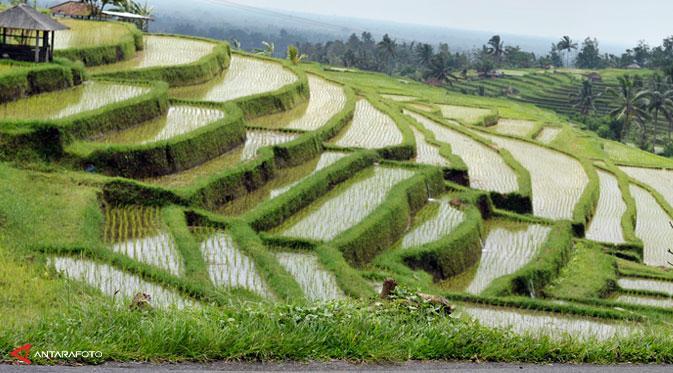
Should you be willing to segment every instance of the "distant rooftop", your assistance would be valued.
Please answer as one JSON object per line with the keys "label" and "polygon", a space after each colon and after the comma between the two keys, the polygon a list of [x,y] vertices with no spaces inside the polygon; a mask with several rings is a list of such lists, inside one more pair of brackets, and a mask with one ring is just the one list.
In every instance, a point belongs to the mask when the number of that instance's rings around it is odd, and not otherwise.
{"label": "distant rooftop", "polygon": [[66,1],[66,2],[55,5],[49,8],[53,14],[58,15],[63,15],[73,17],[89,17],[93,15],[93,7],[89,4],[79,1]]}
{"label": "distant rooftop", "polygon": [[102,11],[101,13],[108,16],[113,17],[124,18],[129,19],[148,20],[152,20],[152,18],[147,16],[144,16],[132,13],[125,12],[107,11]]}
{"label": "distant rooftop", "polygon": [[54,20],[47,15],[41,13],[26,4],[21,4],[1,12],[0,13],[0,28],[4,28],[24,30],[53,31],[70,29],[68,27]]}

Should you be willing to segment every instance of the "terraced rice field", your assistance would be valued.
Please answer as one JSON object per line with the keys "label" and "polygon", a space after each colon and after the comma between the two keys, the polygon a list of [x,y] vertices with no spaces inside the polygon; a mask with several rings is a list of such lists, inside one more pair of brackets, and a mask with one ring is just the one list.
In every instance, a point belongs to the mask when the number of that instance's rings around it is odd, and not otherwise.
{"label": "terraced rice field", "polygon": [[517,191],[519,187],[516,174],[504,161],[500,155],[492,149],[485,145],[476,141],[468,136],[412,112],[406,111],[405,113],[423,125],[425,128],[433,133],[438,141],[450,144],[453,153],[461,157],[467,166],[470,177],[470,186],[477,189],[502,193],[509,193]]}
{"label": "terraced rice field", "polygon": [[668,266],[668,262],[671,258],[667,251],[670,248],[673,241],[673,229],[670,228],[669,223],[671,219],[651,194],[644,189],[635,185],[631,185],[630,190],[632,195],[635,200],[637,213],[636,232],[637,237],[641,239],[644,245],[643,263],[654,266]]}
{"label": "terraced rice field", "polygon": [[179,98],[204,101],[224,102],[247,96],[274,91],[299,79],[291,71],[284,68],[281,64],[254,58],[237,55],[233,55],[229,69],[219,77],[205,84],[171,89],[171,95]]}
{"label": "terraced rice field", "polygon": [[236,216],[246,212],[253,208],[262,202],[276,197],[286,192],[293,187],[315,173],[333,164],[347,155],[345,153],[331,152],[325,152],[321,156],[314,160],[296,167],[277,170],[273,179],[260,188],[228,203],[222,206],[217,212],[231,216]]}
{"label": "terraced rice field", "polygon": [[377,208],[394,185],[412,176],[413,172],[405,169],[384,167],[373,167],[358,174],[349,181],[341,184],[325,195],[289,219],[275,231],[287,237],[293,237],[325,241],[330,240],[358,223]]}
{"label": "terraced rice field", "polygon": [[135,57],[129,60],[113,64],[97,66],[90,69],[93,74],[155,67],[180,65],[189,64],[195,62],[211,53],[216,45],[213,43],[192,39],[168,36],[148,35],[144,35],[144,50],[137,52]]}
{"label": "terraced rice field", "polygon": [[285,143],[294,140],[297,136],[296,134],[270,131],[248,130],[245,144],[236,148],[233,150],[200,165],[184,171],[177,173],[154,178],[145,179],[146,182],[161,184],[166,187],[178,188],[187,186],[195,182],[197,179],[204,178],[255,158],[259,149],[269,146]]}
{"label": "terraced rice field", "polygon": [[0,120],[32,120],[45,119],[54,120],[98,109],[108,105],[133,98],[149,92],[150,88],[138,86],[101,82],[88,82],[79,86],[69,89],[36,95],[23,99],[0,105]]}
{"label": "terraced rice field", "polygon": [[538,135],[536,139],[538,141],[544,144],[549,144],[555,140],[558,135],[562,130],[561,128],[551,127],[545,127]]}
{"label": "terraced rice field", "polygon": [[604,171],[598,170],[598,174],[600,182],[600,197],[593,217],[586,234],[586,238],[599,242],[619,244],[625,243],[621,222],[623,216],[627,209],[626,203],[624,202],[617,179],[611,174]]}
{"label": "terraced rice field", "polygon": [[625,295],[621,295],[614,299],[618,302],[632,304],[664,308],[668,309],[673,308],[673,298],[665,298],[649,297],[641,296]]}
{"label": "terraced rice field", "polygon": [[508,150],[519,163],[529,171],[532,185],[532,198],[534,215],[552,219],[572,219],[574,210],[589,180],[581,164],[576,160],[566,155],[531,143],[485,134],[484,136],[496,144]]}
{"label": "terraced rice field", "polygon": [[620,167],[627,175],[651,187],[663,196],[666,201],[673,207],[673,170],[656,169],[629,167]]}
{"label": "terraced rice field", "polygon": [[182,259],[177,249],[176,243],[162,222],[161,217],[161,209],[157,208],[138,206],[111,208],[105,208],[104,240],[111,248],[115,252],[129,256],[135,260],[159,267],[166,270],[175,275],[180,275],[183,271]]}
{"label": "terraced rice field", "polygon": [[514,273],[531,261],[547,239],[551,228],[546,226],[538,225],[521,225],[517,227],[507,226],[500,226],[496,223],[490,230],[483,244],[480,262],[472,279],[465,291],[472,294],[479,294],[484,290],[497,278]]}
{"label": "terraced rice field", "polygon": [[440,109],[442,114],[445,118],[455,120],[465,124],[473,124],[478,123],[484,119],[484,117],[492,114],[492,110],[477,108],[460,106],[446,105],[438,105]]}
{"label": "terraced rice field", "polygon": [[293,276],[304,292],[307,298],[311,301],[325,301],[346,298],[343,292],[339,287],[334,275],[322,268],[316,256],[309,254],[290,252],[276,253],[276,257],[280,264]]}
{"label": "terraced rice field", "polygon": [[260,118],[252,121],[252,125],[270,128],[286,128],[310,131],[318,129],[323,126],[334,116],[345,108],[346,100],[345,92],[343,87],[313,75],[308,75],[310,91],[310,97],[307,105],[298,108],[284,113]]}
{"label": "terraced rice field", "polygon": [[535,123],[530,121],[520,120],[504,119],[500,119],[497,124],[497,125],[490,127],[498,133],[522,137],[527,137],[535,127]]}
{"label": "terraced rice field", "polygon": [[384,94],[380,97],[397,102],[411,102],[417,100],[417,97],[402,95]]}
{"label": "terraced rice field", "polygon": [[54,47],[56,50],[61,49],[90,47],[104,45],[116,44],[126,35],[130,35],[130,31],[123,24],[111,22],[103,22],[89,21],[60,18],[57,21],[67,26],[71,29],[56,32],[54,35]]}
{"label": "terraced rice field", "polygon": [[635,278],[620,278],[618,281],[618,286],[623,289],[628,290],[635,290],[650,291],[657,292],[673,296],[673,282],[656,280],[645,279]]}
{"label": "terraced rice field", "polygon": [[493,328],[507,329],[519,335],[542,336],[548,336],[557,340],[569,337],[587,340],[587,339],[604,340],[617,336],[630,334],[631,330],[625,325],[600,321],[596,319],[570,317],[557,314],[539,312],[515,311],[502,308],[494,308],[467,306],[460,310],[468,316],[476,320],[482,325]]}
{"label": "terraced rice field", "polygon": [[357,102],[353,120],[349,126],[331,142],[338,146],[374,149],[397,145],[402,143],[403,137],[401,132],[392,118],[375,108],[370,102],[365,99],[359,99]]}
{"label": "terraced rice field", "polygon": [[181,308],[193,306],[193,302],[168,289],[156,284],[148,282],[139,277],[117,269],[105,264],[100,264],[89,260],[66,257],[49,258],[48,264],[52,266],[66,277],[73,280],[83,282],[109,296],[119,303],[128,304],[138,292],[150,294],[152,306]]}
{"label": "terraced rice field", "polygon": [[196,228],[193,233],[198,237],[201,237],[200,250],[208,268],[209,277],[214,285],[228,289],[243,288],[253,292],[265,298],[273,298],[272,294],[258,273],[254,261],[247,256],[240,252],[232,238],[228,233],[206,228]]}
{"label": "terraced rice field", "polygon": [[140,124],[127,130],[105,134],[105,136],[97,141],[109,144],[144,144],[168,140],[181,135],[197,130],[225,117],[225,113],[221,110],[187,105],[176,105],[169,108],[166,116]]}
{"label": "terraced rice field", "polygon": [[431,105],[415,103],[411,103],[413,104],[408,104],[407,106],[414,109],[426,112],[433,112],[439,109],[436,107]]}
{"label": "terraced rice field", "polygon": [[431,200],[416,216],[417,223],[403,238],[401,244],[401,248],[408,248],[420,246],[436,241],[449,234],[463,222],[465,213],[451,206],[451,197],[446,196],[438,200]]}
{"label": "terraced rice field", "polygon": [[415,162],[423,164],[427,164],[442,167],[448,167],[449,163],[447,159],[442,156],[439,151],[439,148],[427,142],[425,136],[418,130],[412,127],[412,131],[416,140],[416,145],[417,155],[415,159]]}

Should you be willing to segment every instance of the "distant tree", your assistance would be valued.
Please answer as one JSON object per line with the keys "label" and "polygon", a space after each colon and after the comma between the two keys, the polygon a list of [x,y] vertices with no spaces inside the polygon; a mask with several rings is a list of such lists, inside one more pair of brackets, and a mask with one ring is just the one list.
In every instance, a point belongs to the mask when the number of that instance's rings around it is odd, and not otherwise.
{"label": "distant tree", "polygon": [[425,75],[426,81],[440,83],[447,83],[451,85],[453,80],[460,80],[453,72],[454,70],[449,54],[445,53],[438,53],[432,57]]}
{"label": "distant tree", "polygon": [[299,49],[295,46],[293,45],[289,45],[287,51],[287,57],[294,65],[298,65],[303,60],[308,57],[305,55],[300,53]]}
{"label": "distant tree", "polygon": [[643,123],[647,115],[646,106],[647,102],[646,97],[646,92],[638,90],[636,81],[628,75],[618,77],[618,86],[608,88],[607,92],[615,98],[615,103],[617,107],[609,113],[614,118],[623,122],[622,129],[619,137],[622,142],[634,123]]}
{"label": "distant tree", "polygon": [[576,66],[580,68],[593,69],[600,68],[602,61],[600,54],[598,42],[595,38],[593,39],[587,37],[584,41],[581,49],[577,56],[576,61]]}
{"label": "distant tree", "polygon": [[415,53],[417,61],[423,66],[429,66],[430,63],[434,54],[434,48],[429,44],[425,43],[421,43],[416,46]]}
{"label": "distant tree", "polygon": [[[650,84],[650,89],[644,91],[647,99],[647,106],[646,108],[652,119],[652,124],[654,131],[654,135],[653,144],[656,143],[656,130],[658,123],[659,115],[662,113],[669,122],[673,121],[673,93],[659,74],[657,74],[652,77]],[[641,144],[644,146],[648,144],[648,135],[647,127],[644,126],[641,140]],[[671,139],[671,133],[669,128],[668,138]]]}
{"label": "distant tree", "polygon": [[566,66],[570,66],[570,55],[572,51],[572,50],[576,50],[578,48],[578,44],[572,40],[569,36],[563,36],[561,40],[557,44],[557,49],[560,51],[565,51],[566,57]]}
{"label": "distant tree", "polygon": [[501,59],[505,52],[504,43],[499,35],[494,35],[488,41],[486,49],[488,54],[494,57],[495,62],[500,62]]}
{"label": "distant tree", "polygon": [[593,88],[593,83],[588,79],[584,80],[580,89],[578,93],[571,94],[570,97],[573,103],[573,107],[579,109],[580,113],[585,116],[592,112],[595,112],[596,109],[595,104],[596,99],[602,94],[596,93]]}
{"label": "distant tree", "polygon": [[254,52],[260,55],[271,56],[275,53],[275,43],[272,42],[262,41],[263,48],[261,49],[255,49]]}
{"label": "distant tree", "polygon": [[[395,58],[397,45],[396,41],[391,38],[388,34],[385,34],[382,39],[377,45],[377,48],[384,61],[383,62],[386,69],[391,67],[391,62]],[[390,69],[387,73],[391,73]]]}

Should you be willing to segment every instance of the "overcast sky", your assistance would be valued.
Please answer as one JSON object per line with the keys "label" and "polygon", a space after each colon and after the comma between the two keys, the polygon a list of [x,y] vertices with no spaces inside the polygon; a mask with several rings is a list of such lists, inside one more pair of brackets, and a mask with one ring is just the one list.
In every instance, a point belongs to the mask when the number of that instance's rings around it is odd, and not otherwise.
{"label": "overcast sky", "polygon": [[538,0],[319,0],[229,0],[237,3],[260,7],[339,16],[344,16],[448,27],[453,28],[500,32],[504,33],[556,37],[568,34],[576,38],[591,36],[603,41],[631,45],[641,39],[658,46],[664,37],[673,34],[673,0],[568,0],[560,1]]}

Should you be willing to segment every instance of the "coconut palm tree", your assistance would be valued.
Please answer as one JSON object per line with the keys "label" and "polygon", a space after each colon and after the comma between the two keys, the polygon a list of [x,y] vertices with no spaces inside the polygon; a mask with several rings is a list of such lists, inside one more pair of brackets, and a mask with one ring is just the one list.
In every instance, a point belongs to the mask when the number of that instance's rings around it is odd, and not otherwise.
{"label": "coconut palm tree", "polygon": [[443,83],[445,82],[451,85],[453,80],[457,81],[459,78],[453,74],[453,68],[450,59],[448,55],[444,53],[438,53],[432,57],[428,67],[428,70],[425,75],[426,80],[432,82]]}
{"label": "coconut palm tree", "polygon": [[429,44],[425,43],[421,43],[416,46],[415,53],[417,61],[423,66],[429,66],[429,65],[434,54],[434,48]]}
{"label": "coconut palm tree", "polygon": [[263,48],[261,49],[257,48],[253,50],[255,53],[260,55],[271,56],[275,53],[275,44],[272,42],[262,41]]}
{"label": "coconut palm tree", "polygon": [[570,95],[573,105],[573,107],[579,109],[581,114],[585,116],[592,112],[596,111],[595,103],[596,99],[602,95],[594,91],[592,82],[588,79],[583,81],[582,85],[580,88],[579,92]]}
{"label": "coconut palm tree", "polygon": [[496,61],[500,61],[501,57],[503,56],[505,51],[504,44],[501,39],[500,35],[494,35],[489,39],[488,43],[487,53],[493,56]]}
{"label": "coconut palm tree", "polygon": [[[651,114],[654,137],[652,143],[656,145],[657,135],[656,129],[658,125],[659,114],[663,114],[669,121],[673,115],[673,100],[671,99],[672,93],[671,91],[661,91],[656,87],[645,92],[647,99],[647,106],[646,108],[649,114]],[[647,126],[644,126],[643,129],[641,141],[644,146],[648,143],[648,133]],[[670,138],[670,131],[669,133],[669,140]]]}
{"label": "coconut palm tree", "polygon": [[298,65],[304,59],[308,57],[304,54],[301,54],[296,46],[292,45],[289,45],[287,51],[287,57],[294,65]]}
{"label": "coconut palm tree", "polygon": [[578,48],[578,44],[572,40],[569,36],[563,36],[562,38],[557,45],[557,50],[561,51],[565,51],[566,57],[566,66],[570,66],[570,54],[572,50],[576,50]]}
{"label": "coconut palm tree", "polygon": [[645,106],[647,104],[646,91],[639,91],[635,86],[634,80],[628,75],[618,77],[618,87],[609,87],[607,93],[614,97],[617,105],[615,109],[610,112],[610,115],[617,120],[621,120],[623,124],[620,136],[620,140],[624,140],[626,135],[633,124],[644,121],[647,116],[647,112]]}

